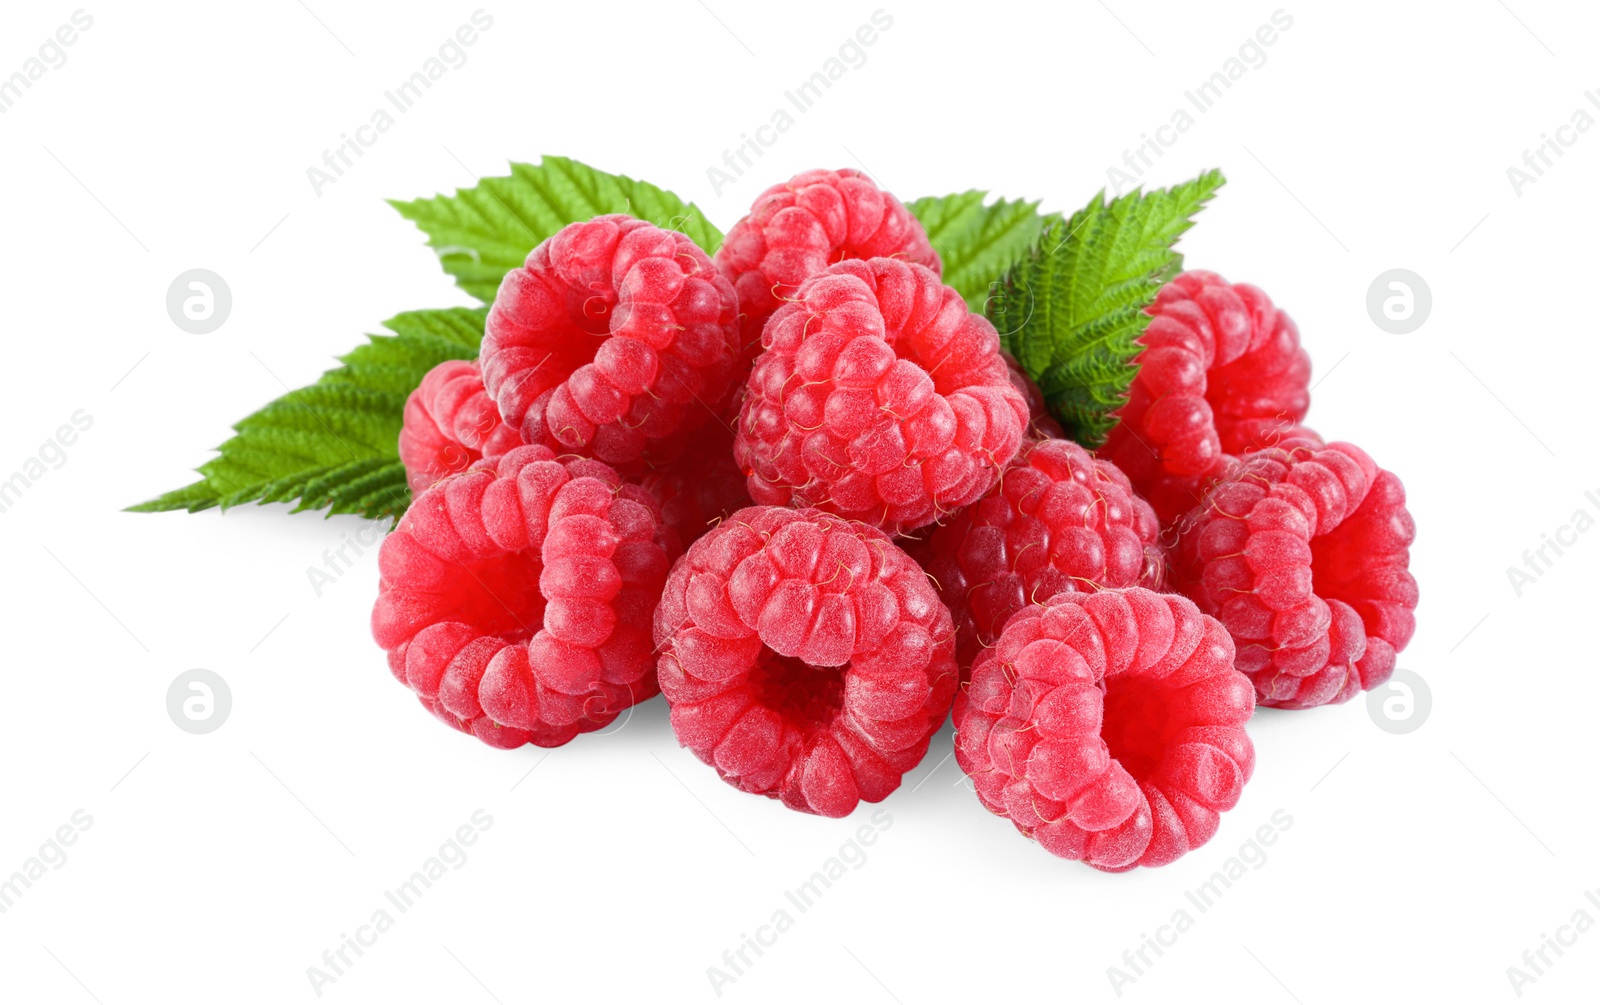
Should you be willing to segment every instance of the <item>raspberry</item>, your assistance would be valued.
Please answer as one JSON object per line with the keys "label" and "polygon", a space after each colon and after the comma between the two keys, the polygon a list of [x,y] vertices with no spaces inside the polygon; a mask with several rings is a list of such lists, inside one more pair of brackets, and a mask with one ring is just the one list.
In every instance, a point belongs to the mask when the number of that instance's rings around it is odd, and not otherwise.
{"label": "raspberry", "polygon": [[892,257],[927,266],[937,273],[942,266],[922,226],[896,198],[853,169],[808,171],[766,190],[756,200],[749,214],[730,229],[716,256],[717,265],[736,288],[740,306],[743,345],[753,354],[758,348],[765,321],[796,292],[804,280],[841,260]]}
{"label": "raspberry", "polygon": [[1163,585],[1165,568],[1158,542],[1159,527],[1150,506],[1134,494],[1124,474],[1073,442],[1055,438],[1028,444],[1005,471],[997,489],[932,532],[924,544],[910,549],[937,584],[955,620],[960,666],[969,667],[981,647],[991,646],[1009,618],[1026,605],[1063,591],[1083,592],[1139,585],[1158,590]]}
{"label": "raspberry", "polygon": [[618,213],[567,226],[531,251],[524,266],[505,276],[489,314],[480,355],[484,381],[502,416],[530,443],[545,443],[618,465],[634,462],[675,433],[710,421],[723,409],[738,372],[737,297],[702,250],[682,235]]}
{"label": "raspberry", "polygon": [[954,705],[955,754],[984,805],[1056,855],[1110,871],[1164,865],[1208,841],[1217,831],[1220,812],[1234,807],[1254,768],[1254,748],[1243,727],[1255,708],[1250,682],[1233,668],[1234,646],[1223,627],[1185,598],[1136,587],[1090,594],[1064,593],[1022,610],[1007,624],[996,645],[981,654]]}
{"label": "raspberry", "polygon": [[686,438],[680,459],[650,470],[635,480],[660,499],[663,521],[675,531],[683,545],[691,544],[729,514],[751,505],[744,475],[733,459],[733,431],[719,420],[707,423]]}
{"label": "raspberry", "polygon": [[418,493],[448,475],[463,472],[483,458],[495,459],[522,443],[517,431],[503,422],[484,388],[478,365],[473,361],[450,360],[433,367],[406,400],[398,447],[412,490]]}
{"label": "raspberry", "polygon": [[655,614],[655,638],[662,651],[657,671],[678,740],[740,790],[780,799],[791,808],[833,817],[849,814],[861,800],[877,803],[899,786],[902,775],[920,761],[948,712],[957,684],[951,618],[918,566],[875,528],[821,512],[757,506],[738,511],[694,544],[674,568]]}
{"label": "raspberry", "polygon": [[1010,381],[1023,395],[1028,406],[1029,422],[1029,433],[1038,438],[1065,438],[1066,434],[1060,424],[1048,411],[1042,391],[1011,354],[1002,350],[1000,355],[1006,365]]}
{"label": "raspberry", "polygon": [[995,485],[999,471],[1017,452],[1027,420],[1027,401],[1009,379],[993,325],[968,310],[962,296],[924,266],[879,258],[839,262],[803,284],[796,299],[773,315],[762,336],[763,353],[755,361],[740,414],[734,451],[749,476],[750,495],[758,504],[818,507],[872,524],[892,534],[915,529],[981,497]]}
{"label": "raspberry", "polygon": [[1253,680],[1261,705],[1294,709],[1341,702],[1386,680],[1414,630],[1418,588],[1407,567],[1415,530],[1400,480],[1353,445],[1302,440],[1290,449],[1274,448],[1245,455],[1228,478],[1216,485],[1180,528],[1177,562],[1186,593],[1227,627],[1238,647],[1238,667]]}
{"label": "raspberry", "polygon": [[558,460],[546,446],[523,446],[423,491],[380,549],[380,592],[372,614],[373,637],[388,652],[390,669],[442,720],[496,747],[555,746],[610,723],[622,709],[656,694],[649,621],[666,577],[674,538],[661,524],[655,499],[638,486],[627,485],[604,463],[585,459]]}
{"label": "raspberry", "polygon": [[1253,285],[1228,283],[1215,273],[1191,270],[1167,282],[1148,311],[1153,318],[1140,340],[1143,347],[1135,361],[1139,368],[1117,424],[1101,452],[1128,474],[1136,489],[1147,495],[1165,524],[1185,512],[1226,469],[1225,456],[1269,445],[1303,418],[1308,407],[1310,364],[1292,320]]}

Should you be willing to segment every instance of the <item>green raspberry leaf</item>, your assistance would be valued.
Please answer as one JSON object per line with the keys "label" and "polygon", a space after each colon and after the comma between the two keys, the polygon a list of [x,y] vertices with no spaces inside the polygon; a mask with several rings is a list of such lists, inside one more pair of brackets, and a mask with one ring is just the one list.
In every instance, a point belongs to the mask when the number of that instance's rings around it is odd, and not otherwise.
{"label": "green raspberry leaf", "polygon": [[943,264],[943,280],[965,297],[971,311],[982,313],[995,283],[1033,247],[1045,220],[1037,213],[1038,202],[998,200],[985,205],[989,193],[977,189],[941,197],[924,197],[913,202],[907,207],[923,225]]}
{"label": "green raspberry leaf", "polygon": [[723,237],[698,208],[669,191],[625,176],[606,173],[569,158],[545,155],[537,165],[512,163],[510,177],[482,178],[476,186],[457,190],[455,194],[407,201],[391,200],[391,205],[426,234],[443,267],[463,290],[484,303],[491,303],[504,274],[521,265],[533,248],[568,224],[608,213],[627,213],[667,229],[680,230],[710,255],[720,246]]}
{"label": "green raspberry leaf", "polygon": [[133,512],[156,512],[181,509],[191,512],[249,502],[266,503],[299,501],[294,511],[324,509],[330,513],[357,513],[369,518],[397,520],[411,502],[405,471],[397,453],[405,400],[431,368],[449,359],[476,359],[488,308],[452,308],[403,313],[384,323],[393,335],[368,335],[369,341],[340,358],[341,365],[324,373],[315,384],[284,395],[234,425],[236,434],[218,448],[219,455],[198,468],[203,480],[130,508]]}
{"label": "green raspberry leaf", "polygon": [[1124,402],[1136,370],[1132,362],[1149,319],[1143,310],[1153,302],[1162,284],[1182,270],[1182,259],[1172,245],[1192,224],[1192,218],[1225,182],[1222,172],[1214,170],[1167,190],[1136,191],[1107,202],[1102,191],[1068,220],[1047,220],[1033,249],[1004,276],[997,294],[989,300],[987,313],[1001,334],[1002,344],[1039,384],[1049,408],[1071,438],[1091,448],[1100,445],[1117,420],[1113,414]]}

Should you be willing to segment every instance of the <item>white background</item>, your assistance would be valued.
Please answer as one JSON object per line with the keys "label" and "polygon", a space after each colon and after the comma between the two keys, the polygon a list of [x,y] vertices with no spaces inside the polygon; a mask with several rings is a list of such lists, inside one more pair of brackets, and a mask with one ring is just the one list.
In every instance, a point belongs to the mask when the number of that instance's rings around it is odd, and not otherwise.
{"label": "white background", "polygon": [[[870,17],[878,2],[744,6],[729,0],[487,6],[494,27],[345,177],[316,196],[305,174],[468,19],[477,4],[270,2],[94,5],[92,28],[0,118],[0,278],[5,314],[0,477],[20,468],[80,408],[94,425],[0,520],[5,576],[0,875],[16,869],[79,808],[94,819],[62,864],[0,916],[0,994],[8,1001],[314,1002],[310,968],[481,807],[494,823],[448,875],[322,993],[326,1001],[717,1001],[707,974],[869,818],[816,819],[734,791],[675,743],[659,698],[616,731],[555,750],[496,751],[441,727],[390,676],[366,626],[377,583],[373,552],[317,598],[306,573],[360,521],[258,508],[137,516],[119,509],[183,484],[239,417],[324,369],[394,312],[467,303],[384,198],[432,195],[552,152],[651,180],[697,202],[726,229],[765,185],[811,167],[862,167],[905,199],[979,186],[1070,210],[1274,13],[1275,3],[886,6],[894,24],[744,178],[715,195],[706,173]],[[1404,478],[1419,531],[1411,565],[1423,591],[1416,637],[1399,662],[1432,685],[1432,718],[1404,737],[1377,729],[1364,703],[1255,716],[1258,771],[1212,843],[1167,868],[1112,876],[1053,858],[982,809],[949,759],[949,729],[883,808],[892,820],[868,855],[722,992],[727,1001],[1117,1001],[1108,972],[1279,809],[1294,819],[1263,864],[1231,889],[1121,995],[1148,1002],[1515,1001],[1506,969],[1572,917],[1600,882],[1595,803],[1597,533],[1586,533],[1518,598],[1505,572],[1581,509],[1600,514],[1593,389],[1600,355],[1593,291],[1600,129],[1591,130],[1518,196],[1506,172],[1599,89],[1594,6],[1538,0],[1288,5],[1294,24],[1146,176],[1165,185],[1221,165],[1231,181],[1182,243],[1190,264],[1261,285],[1296,318],[1315,364],[1312,426],[1361,445]],[[215,670],[232,685],[233,714],[217,733],[189,736],[167,718],[167,684],[194,666]],[[1394,266],[1415,270],[1432,288],[1433,314],[1416,333],[1387,335],[1365,313],[1367,285]],[[234,314],[214,335],[186,335],[165,314],[167,284],[198,266],[231,284]],[[0,12],[0,76],[18,70],[75,6],[31,1]],[[1600,933],[1588,932],[1523,992],[1528,1001],[1573,1002],[1600,982]]]}

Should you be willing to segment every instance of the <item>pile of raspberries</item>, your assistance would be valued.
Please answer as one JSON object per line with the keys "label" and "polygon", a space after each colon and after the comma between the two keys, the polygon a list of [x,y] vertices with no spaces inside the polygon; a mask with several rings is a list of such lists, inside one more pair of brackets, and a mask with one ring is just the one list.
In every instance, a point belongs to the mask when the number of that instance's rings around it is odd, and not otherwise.
{"label": "pile of raspberries", "polygon": [[1293,322],[1258,289],[1195,270],[1175,277],[1156,298],[1121,421],[1098,453],[1063,438],[1035,385],[1002,350],[995,328],[941,280],[939,254],[906,206],[857,171],[810,171],[765,191],[712,258],[685,236],[621,214],[569,225],[541,244],[500,285],[477,359],[437,366],[408,399],[399,447],[417,498],[380,550],[381,584],[371,626],[394,674],[442,721],[495,747],[563,744],[661,692],[678,740],[734,787],[833,818],[890,795],[953,714],[956,757],[983,804],[1054,854],[1112,871],[1164,864],[1208,841],[1252,774],[1255,752],[1244,727],[1257,705],[1297,709],[1344,701],[1388,678],[1413,631],[1418,588],[1407,567],[1414,528],[1400,481],[1352,444],[1325,441],[1305,426],[1310,365]]}

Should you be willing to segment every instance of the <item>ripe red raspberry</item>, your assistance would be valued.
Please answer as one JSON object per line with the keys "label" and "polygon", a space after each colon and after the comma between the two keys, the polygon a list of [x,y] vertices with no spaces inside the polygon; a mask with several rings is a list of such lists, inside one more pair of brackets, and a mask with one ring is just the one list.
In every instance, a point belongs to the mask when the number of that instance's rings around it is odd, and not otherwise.
{"label": "ripe red raspberry", "polygon": [[566,227],[531,251],[523,267],[506,274],[489,314],[480,357],[484,381],[502,416],[530,443],[543,443],[619,465],[633,462],[678,431],[696,427],[720,414],[739,372],[737,301],[731,285],[689,237],[616,213]]}
{"label": "ripe red raspberry", "polygon": [[373,637],[388,653],[390,669],[441,719],[495,747],[556,746],[610,723],[621,710],[656,693],[649,621],[666,577],[674,536],[660,524],[656,500],[642,488],[626,484],[604,463],[586,459],[559,459],[545,446],[524,446],[431,487],[417,498],[380,550],[380,592],[372,614]]}
{"label": "ripe red raspberry", "polygon": [[495,459],[522,443],[517,431],[502,421],[492,400],[486,394],[477,363],[452,359],[433,367],[406,400],[398,448],[412,490],[419,493],[447,475],[463,472],[483,458]]}
{"label": "ripe red raspberry", "polygon": [[655,616],[655,637],[662,654],[657,670],[678,740],[740,790],[778,798],[794,809],[835,817],[849,814],[861,800],[877,803],[899,786],[902,775],[920,761],[949,710],[957,682],[951,619],[923,572],[879,530],[818,511],[756,506],[739,511],[696,542],[672,571]]}
{"label": "ripe red raspberry", "polygon": [[680,459],[653,467],[633,480],[653,493],[660,501],[663,521],[676,532],[684,546],[691,544],[727,516],[752,504],[747,490],[745,477],[733,457],[733,430],[718,420],[707,423],[687,436]]}
{"label": "ripe red raspberry", "polygon": [[1029,443],[1006,469],[996,490],[934,530],[923,543],[909,547],[937,585],[955,620],[959,665],[968,669],[980,649],[991,645],[1013,613],[1062,591],[1083,592],[1139,585],[1159,590],[1165,582],[1165,563],[1158,543],[1159,527],[1150,506],[1134,494],[1124,474],[1071,441],[1054,439]]}
{"label": "ripe red raspberry", "polygon": [[1020,611],[974,665],[972,679],[955,699],[956,757],[984,805],[1055,854],[1109,871],[1165,865],[1209,840],[1217,831],[1220,812],[1234,807],[1254,768],[1254,749],[1243,727],[1255,708],[1250,682],[1233,667],[1234,645],[1221,625],[1183,597],[1136,588],[1087,594],[1064,593]]}
{"label": "ripe red raspberry", "polygon": [[1226,469],[1226,457],[1269,445],[1304,417],[1309,404],[1310,359],[1300,346],[1296,325],[1261,290],[1246,284],[1230,284],[1214,273],[1191,270],[1167,282],[1148,311],[1153,318],[1140,340],[1143,347],[1135,362],[1139,368],[1117,426],[1111,432],[1101,453],[1124,470],[1139,491],[1147,495],[1164,524],[1185,512]]}
{"label": "ripe red raspberry", "polygon": [[1028,406],[1029,422],[1029,433],[1038,438],[1065,438],[1066,434],[1060,424],[1049,412],[1041,390],[1037,384],[1023,369],[1018,361],[1009,353],[1002,349],[1001,356],[1006,365],[1010,381],[1023,395]]}
{"label": "ripe red raspberry", "polygon": [[755,200],[750,213],[731,228],[716,255],[717,265],[737,289],[740,307],[743,345],[752,353],[757,350],[765,322],[784,302],[792,298],[804,280],[841,260],[891,257],[927,266],[937,273],[942,266],[922,226],[897,199],[854,169],[808,171],[766,190]]}
{"label": "ripe red raspberry", "polygon": [[993,325],[968,310],[962,296],[924,266],[877,258],[839,262],[803,284],[796,299],[774,314],[762,336],[763,351],[754,364],[740,414],[735,449],[756,503],[820,508],[872,524],[892,534],[918,528],[980,498],[996,483],[999,471],[1017,452],[1027,420],[1027,401],[1009,379]]}
{"label": "ripe red raspberry", "polygon": [[1386,680],[1414,630],[1418,588],[1407,567],[1415,529],[1400,481],[1351,444],[1302,441],[1290,449],[1275,448],[1246,455],[1227,479],[1215,486],[1182,525],[1175,560],[1187,594],[1226,625],[1238,647],[1238,668],[1253,679],[1261,705],[1296,709],[1341,702]]}

